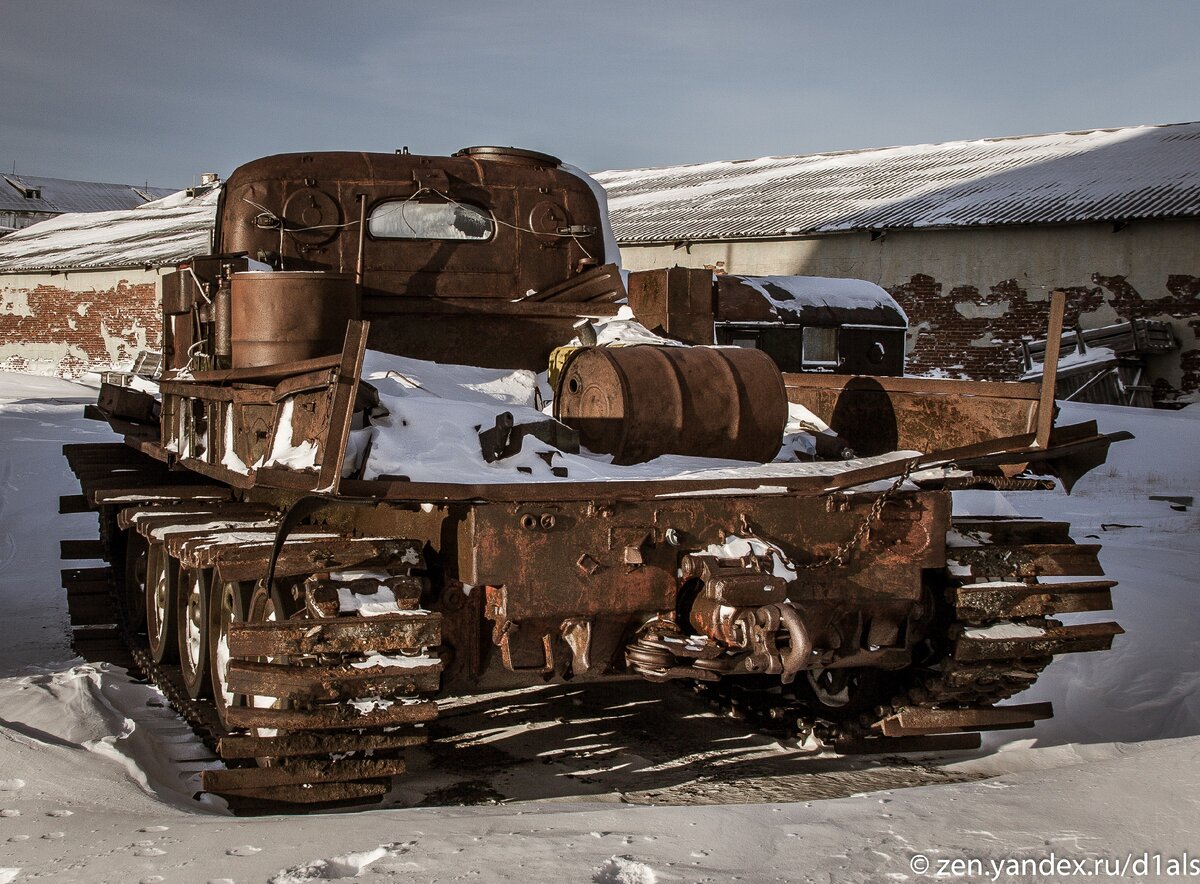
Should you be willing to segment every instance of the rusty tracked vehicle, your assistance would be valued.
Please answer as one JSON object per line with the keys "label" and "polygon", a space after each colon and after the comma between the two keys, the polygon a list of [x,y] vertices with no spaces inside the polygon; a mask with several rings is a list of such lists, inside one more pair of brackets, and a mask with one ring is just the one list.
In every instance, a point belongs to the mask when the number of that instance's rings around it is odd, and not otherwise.
{"label": "rusty tracked vehicle", "polygon": [[[135,664],[158,683],[226,764],[203,773],[203,788],[235,802],[323,806],[380,799],[444,697],[568,679],[690,681],[757,722],[815,736],[841,751],[886,752],[978,745],[980,730],[1029,726],[1052,713],[1048,704],[996,706],[1030,685],[1055,654],[1109,648],[1117,624],[1062,625],[1053,615],[1111,607],[1095,545],[1073,543],[1063,522],[953,515],[952,489],[1048,489],[1103,462],[1111,440],[1091,425],[1053,427],[1053,363],[1042,386],[826,373],[783,373],[760,350],[711,346],[715,319],[746,307],[722,302],[710,272],[677,269],[620,275],[600,190],[552,156],[507,148],[469,148],[451,157],[341,153],[273,156],[239,168],[223,187],[212,253],[189,260],[164,281],[162,400],[106,383],[90,412],[122,433],[125,443],[65,446],[85,494],[63,500],[63,511],[97,510],[100,540],[64,542],[64,558],[106,557],[110,567],[65,570],[71,598],[110,596]],[[385,411],[362,366],[370,349],[448,364],[553,371],[555,417],[532,420],[497,407],[477,428],[480,461],[499,470],[491,481],[368,468],[372,454],[352,442]],[[790,410],[801,404],[833,429],[817,435],[832,460],[773,464]],[[596,322],[629,312],[661,337],[631,347],[593,346]],[[637,471],[660,454],[716,457],[707,466],[658,475]],[[602,477],[577,469],[579,445],[612,456]],[[80,641],[105,634],[95,626],[78,632]],[[411,390],[422,382],[392,371]]]}

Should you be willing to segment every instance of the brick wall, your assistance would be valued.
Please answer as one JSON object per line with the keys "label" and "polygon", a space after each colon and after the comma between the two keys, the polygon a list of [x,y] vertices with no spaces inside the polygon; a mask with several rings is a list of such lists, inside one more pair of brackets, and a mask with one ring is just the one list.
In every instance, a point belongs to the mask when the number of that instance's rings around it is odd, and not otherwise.
{"label": "brick wall", "polygon": [[[1046,290],[1024,288],[1014,279],[1002,281],[982,292],[974,286],[958,286],[945,290],[943,284],[926,274],[914,274],[907,283],[886,287],[910,316],[908,372],[914,374],[937,373],[991,380],[1013,380],[1022,373],[1021,340],[1043,337],[1049,320],[1049,299]],[[1097,325],[1088,318],[1101,310],[1115,322],[1136,319],[1171,319],[1191,332],[1178,334],[1181,346],[1179,386],[1157,378],[1155,395],[1160,398],[1176,391],[1190,393],[1200,389],[1200,277],[1181,274],[1167,274],[1162,290],[1165,294],[1143,295],[1124,276],[1093,274],[1093,286],[1062,286],[1068,296],[1064,327]]]}
{"label": "brick wall", "polygon": [[87,371],[131,363],[141,349],[156,349],[160,342],[159,298],[156,272],[120,272],[107,271],[94,273],[0,275],[0,369],[75,378]]}

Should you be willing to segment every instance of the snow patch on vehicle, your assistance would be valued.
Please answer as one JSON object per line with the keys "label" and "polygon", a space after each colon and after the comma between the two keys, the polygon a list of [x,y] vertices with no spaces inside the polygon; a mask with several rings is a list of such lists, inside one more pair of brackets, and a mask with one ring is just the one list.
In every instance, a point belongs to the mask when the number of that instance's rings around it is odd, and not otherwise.
{"label": "snow patch on vehicle", "polygon": [[723,559],[739,559],[750,555],[771,557],[773,576],[789,581],[795,580],[797,576],[797,569],[780,547],[769,541],[756,537],[743,538],[735,535],[728,535],[723,543],[709,545],[701,554]]}

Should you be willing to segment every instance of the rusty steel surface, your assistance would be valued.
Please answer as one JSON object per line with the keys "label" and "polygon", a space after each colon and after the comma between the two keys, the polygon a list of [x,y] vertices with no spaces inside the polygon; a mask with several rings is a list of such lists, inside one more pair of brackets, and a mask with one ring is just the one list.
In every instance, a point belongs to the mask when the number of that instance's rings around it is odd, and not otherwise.
{"label": "rusty steel surface", "polygon": [[985,728],[990,730],[1033,727],[1034,722],[1052,717],[1052,705],[1048,702],[992,708],[934,709],[918,707],[906,707],[900,709],[880,722],[879,728],[885,736],[919,736]]}
{"label": "rusty steel surface", "polygon": [[236,369],[280,364],[340,354],[347,323],[360,318],[359,292],[352,274],[336,273],[247,272],[233,274],[231,306],[232,367]]}
{"label": "rusty steel surface", "polygon": [[[63,571],[77,641],[107,646],[122,637],[131,659],[229,765],[206,773],[203,787],[234,799],[313,807],[380,798],[444,698],[551,681],[689,680],[745,719],[836,745],[909,746],[956,731],[1025,726],[1044,710],[994,706],[1028,687],[1055,654],[1105,649],[1122,630],[1114,623],[1064,626],[1052,616],[1111,607],[1113,581],[1080,579],[1102,575],[1095,545],[1073,543],[1066,523],[1004,518],[951,519],[953,480],[1019,489],[1043,483],[1018,477],[1029,463],[1069,483],[1102,461],[1112,440],[1091,424],[1053,429],[1051,387],[888,377],[782,374],[768,353],[756,349],[645,345],[577,348],[561,364],[553,409],[586,448],[626,465],[669,454],[767,463],[778,454],[792,403],[803,404],[835,429],[815,464],[773,464],[658,481],[577,481],[560,472],[541,483],[429,483],[342,476],[352,421],[369,421],[374,390],[360,384],[366,347],[446,362],[545,370],[548,353],[572,340],[578,318],[615,314],[622,280],[604,252],[601,211],[588,185],[545,154],[489,147],[446,158],[361,154],[296,154],[264,159],[237,170],[222,195],[216,256],[201,256],[173,277],[168,304],[171,355],[157,428],[149,405],[109,395],[92,412],[126,435],[127,448],[98,445],[63,449],[84,493],[62,509],[96,508],[101,536],[64,543],[63,557],[102,556],[112,567]],[[638,319],[665,334],[709,343],[718,309],[709,273],[676,269],[633,277],[628,297]],[[521,429],[563,449],[572,447],[553,424],[513,426],[502,418],[475,428],[486,462],[512,454]],[[231,251],[271,263],[274,273],[245,273]]]}
{"label": "rusty steel surface", "polygon": [[259,693],[291,701],[329,701],[376,697],[412,695],[421,692],[436,692],[440,685],[441,663],[436,661],[424,666],[407,666],[402,669],[376,666],[357,668],[350,666],[303,666],[235,660],[227,668],[227,680],[231,691],[249,694]]}
{"label": "rusty steel surface", "polygon": [[1000,660],[1014,658],[1029,658],[1066,653],[1108,650],[1115,636],[1123,634],[1124,630],[1115,623],[1092,623],[1073,626],[1058,626],[1045,629],[1042,634],[1019,637],[983,637],[963,636],[956,641],[954,656],[956,660],[965,661]]}
{"label": "rusty steel surface", "polygon": [[247,623],[230,627],[228,638],[230,656],[248,658],[358,652],[418,651],[425,647],[436,644],[440,633],[440,614],[428,614],[418,617],[387,615],[365,619],[343,618],[313,622],[305,621],[270,623]]}
{"label": "rusty steel surface", "polygon": [[[561,168],[554,158],[502,147],[450,157],[354,153],[287,154],[251,162],[236,170],[225,185],[218,220],[218,251],[260,255],[278,270],[361,274],[362,316],[373,321],[372,347],[443,362],[460,361],[469,351],[471,364],[539,369],[553,347],[568,339],[582,305],[553,300],[513,305],[530,292],[550,291],[618,257],[605,254],[600,209],[587,182]],[[371,213],[387,204],[467,206],[492,218],[490,236],[478,242],[429,238],[386,238],[369,233]],[[615,314],[615,305],[588,301],[588,313]]]}
{"label": "rusty steel surface", "polygon": [[917,378],[896,378],[786,373],[784,377],[789,401],[805,406],[823,420],[861,456],[871,456],[897,450],[913,450],[929,453],[1036,431],[1040,388],[1031,384],[1004,384]]}
{"label": "rusty steel surface", "polygon": [[958,616],[966,622],[977,623],[995,619],[1037,617],[1060,613],[1073,613],[1110,610],[1112,606],[1111,588],[1117,584],[1111,580],[1046,584],[1008,583],[990,583],[982,587],[962,586],[953,590],[953,599]]}
{"label": "rusty steel surface", "polygon": [[437,717],[437,706],[432,700],[406,702],[396,701],[391,705],[361,713],[353,706],[338,704],[319,705],[303,709],[260,708],[241,706],[227,710],[228,719],[233,726],[248,728],[276,728],[299,731],[314,730],[336,730],[389,727],[429,722]]}
{"label": "rusty steel surface", "polygon": [[354,761],[324,761],[294,760],[282,761],[269,768],[247,768],[203,771],[202,777],[204,788],[215,791],[231,791],[253,787],[295,785],[336,781],[344,779],[389,777],[404,770],[404,762],[396,759],[374,760],[374,758]]}
{"label": "rusty steel surface", "polygon": [[560,371],[554,416],[579,432],[581,444],[593,452],[613,454],[615,464],[641,463],[667,453],[763,462],[771,460],[779,450],[788,415],[782,376],[772,360],[760,351],[738,348],[698,348],[639,345],[619,348],[583,347],[570,356]]}
{"label": "rusty steel surface", "polygon": [[380,751],[400,749],[424,744],[428,741],[428,735],[423,733],[413,734],[389,733],[363,735],[339,733],[304,732],[282,736],[261,737],[244,734],[226,734],[217,741],[220,757],[227,759],[250,759],[258,757],[293,757],[314,756],[352,751]]}

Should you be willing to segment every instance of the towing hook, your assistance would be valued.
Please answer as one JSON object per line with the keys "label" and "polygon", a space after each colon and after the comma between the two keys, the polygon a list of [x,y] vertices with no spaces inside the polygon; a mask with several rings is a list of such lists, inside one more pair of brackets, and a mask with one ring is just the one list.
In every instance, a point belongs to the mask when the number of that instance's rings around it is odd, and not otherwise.
{"label": "towing hook", "polygon": [[792,605],[784,603],[775,606],[778,611],[781,625],[787,630],[790,641],[790,647],[786,654],[782,655],[781,683],[790,684],[800,670],[804,668],[812,652],[812,643],[798,611]]}

